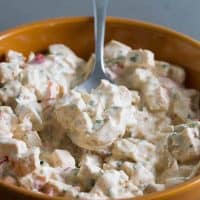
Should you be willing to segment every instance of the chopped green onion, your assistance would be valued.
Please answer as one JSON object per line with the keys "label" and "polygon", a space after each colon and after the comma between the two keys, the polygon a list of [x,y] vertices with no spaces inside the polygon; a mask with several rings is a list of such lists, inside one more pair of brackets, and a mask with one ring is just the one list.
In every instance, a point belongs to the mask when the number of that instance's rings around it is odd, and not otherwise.
{"label": "chopped green onion", "polygon": [[139,57],[139,56],[140,55],[136,54],[130,57],[130,61],[135,62],[137,62]]}

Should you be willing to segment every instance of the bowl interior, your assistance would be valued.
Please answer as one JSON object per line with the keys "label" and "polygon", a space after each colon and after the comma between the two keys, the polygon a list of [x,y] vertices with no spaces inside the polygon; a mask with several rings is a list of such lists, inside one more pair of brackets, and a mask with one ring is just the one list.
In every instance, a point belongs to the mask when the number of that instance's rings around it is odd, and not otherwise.
{"label": "bowl interior", "polygon": [[[114,18],[107,18],[106,35],[106,42],[107,42],[113,39],[120,41],[134,48],[143,48],[152,50],[155,53],[156,59],[167,61],[184,67],[187,73],[186,85],[193,88],[200,89],[200,43],[188,37],[162,27],[141,22],[124,19]],[[88,59],[91,54],[94,50],[93,23],[93,19],[90,17],[79,17],[77,18],[71,18],[53,19],[35,23],[10,30],[0,34],[0,59],[4,59],[5,53],[10,49],[16,50],[28,55],[31,51],[38,52],[43,52],[47,50],[48,45],[55,43],[63,43],[67,45],[81,57]],[[157,198],[150,197],[147,199],[161,199],[162,195],[158,195]],[[48,199],[44,197],[39,199]],[[189,187],[193,187],[191,183]],[[17,188],[16,191],[20,191]],[[200,184],[198,180],[198,184]],[[32,199],[32,197],[28,196]]]}

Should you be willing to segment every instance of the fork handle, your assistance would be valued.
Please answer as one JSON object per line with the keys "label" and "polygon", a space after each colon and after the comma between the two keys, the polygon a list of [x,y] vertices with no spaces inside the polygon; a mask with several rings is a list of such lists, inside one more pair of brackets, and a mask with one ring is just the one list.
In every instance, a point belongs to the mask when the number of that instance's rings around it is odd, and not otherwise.
{"label": "fork handle", "polygon": [[110,0],[93,0],[94,19],[95,27],[95,46],[96,62],[96,66],[101,66],[103,71],[104,72],[105,72],[104,63],[104,45],[105,29],[106,13],[108,5],[108,1]]}

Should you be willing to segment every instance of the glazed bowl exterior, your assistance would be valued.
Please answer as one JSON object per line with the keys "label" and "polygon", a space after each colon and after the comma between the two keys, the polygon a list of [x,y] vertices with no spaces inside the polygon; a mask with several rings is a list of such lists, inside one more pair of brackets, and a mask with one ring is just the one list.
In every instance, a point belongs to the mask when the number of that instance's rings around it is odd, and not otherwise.
{"label": "glazed bowl exterior", "polygon": [[[184,67],[187,74],[186,87],[200,89],[200,43],[194,40],[189,37],[166,28],[156,25],[134,20],[108,17],[106,27],[106,42],[112,39],[122,42],[134,48],[143,48],[152,50],[155,53],[156,59],[170,62]],[[28,55],[31,51],[36,52],[46,52],[48,45],[55,43],[63,43],[67,45],[81,57],[88,59],[91,54],[94,50],[93,23],[92,17],[71,17],[67,18],[51,19],[26,25],[0,33],[0,60],[3,60],[6,52],[10,49],[16,50]],[[134,200],[200,200],[200,177],[197,177],[189,181],[162,192],[158,192],[140,197],[134,198]],[[0,199],[4,200],[45,200],[49,199],[54,200],[65,199],[69,200],[69,198],[48,197],[48,196],[36,193],[17,187],[5,184],[0,181]]]}

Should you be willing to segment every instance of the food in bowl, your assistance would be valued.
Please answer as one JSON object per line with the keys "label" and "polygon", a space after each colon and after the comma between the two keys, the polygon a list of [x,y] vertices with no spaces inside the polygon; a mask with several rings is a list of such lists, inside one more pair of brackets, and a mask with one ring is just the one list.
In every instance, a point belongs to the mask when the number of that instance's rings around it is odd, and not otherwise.
{"label": "food in bowl", "polygon": [[133,49],[126,45],[116,41],[111,41],[105,47],[105,59],[106,69],[115,84],[105,80],[95,89],[90,92],[78,91],[74,86],[80,83],[91,66],[93,55],[87,63],[66,46],[59,44],[50,45],[48,54],[37,54],[31,53],[27,59],[21,53],[10,50],[7,54],[6,62],[0,63],[0,99],[1,103],[0,110],[0,154],[1,158],[0,165],[0,178],[5,182],[23,187],[29,190],[46,194],[50,196],[69,196],[79,199],[101,199],[134,197],[149,193],[163,190],[188,180],[199,174],[200,166],[200,136],[199,107],[199,92],[194,89],[188,89],[184,88],[185,72],[182,67],[161,61],[155,60],[153,51],[140,49]]}

